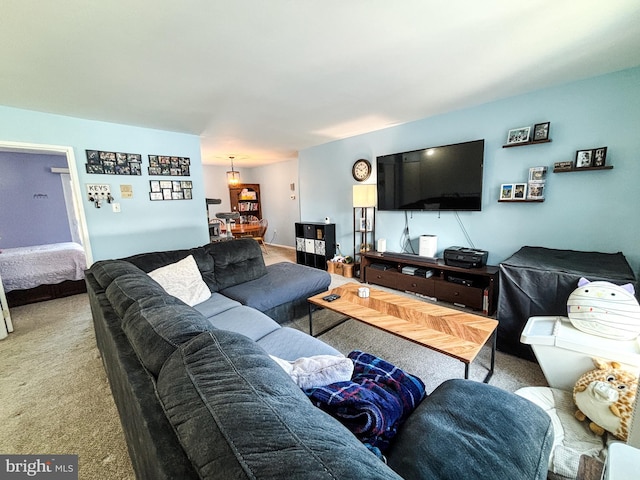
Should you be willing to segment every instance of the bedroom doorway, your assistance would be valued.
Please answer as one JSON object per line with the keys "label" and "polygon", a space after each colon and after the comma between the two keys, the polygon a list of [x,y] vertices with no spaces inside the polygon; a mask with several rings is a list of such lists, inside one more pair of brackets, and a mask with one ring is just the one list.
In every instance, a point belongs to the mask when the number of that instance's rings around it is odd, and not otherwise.
{"label": "bedroom doorway", "polygon": [[[65,155],[67,163],[66,171],[55,172],[67,177],[67,180],[62,179],[63,187],[69,220],[73,241],[81,244],[85,254],[87,265],[91,265],[93,261],[87,226],[85,213],[82,201],[80,182],[77,173],[75,155],[72,147],[42,144],[0,141],[0,151],[5,152]],[[13,330],[9,311],[4,290],[0,287],[0,303],[2,315],[0,319],[0,339],[8,332]]]}
{"label": "bedroom doorway", "polygon": [[86,222],[86,218],[82,199],[80,182],[77,173],[75,155],[72,147],[53,145],[0,141],[0,151],[7,152],[42,154],[63,154],[66,158],[68,168],[60,171],[52,172],[61,174],[68,215],[70,224],[69,226],[74,242],[80,243],[83,247],[88,265],[93,263],[91,247]]}

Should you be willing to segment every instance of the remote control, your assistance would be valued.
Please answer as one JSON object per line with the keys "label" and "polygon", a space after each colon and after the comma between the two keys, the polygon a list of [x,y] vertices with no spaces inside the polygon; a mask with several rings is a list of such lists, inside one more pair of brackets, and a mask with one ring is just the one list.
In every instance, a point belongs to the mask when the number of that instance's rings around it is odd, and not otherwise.
{"label": "remote control", "polygon": [[323,296],[323,300],[328,301],[326,302],[331,302],[341,297],[337,294],[331,294],[324,297]]}

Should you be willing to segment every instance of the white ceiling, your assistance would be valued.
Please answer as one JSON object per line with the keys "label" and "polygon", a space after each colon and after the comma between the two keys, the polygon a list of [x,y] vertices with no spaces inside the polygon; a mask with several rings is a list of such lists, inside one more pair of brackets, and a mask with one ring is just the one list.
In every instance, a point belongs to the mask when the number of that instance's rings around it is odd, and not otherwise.
{"label": "white ceiling", "polygon": [[236,156],[236,166],[246,167],[295,158],[299,149],[562,83],[640,65],[640,0],[544,0],[521,2],[510,0],[85,0],[1,0],[0,5],[0,105],[201,135],[203,163],[227,165],[230,154]]}

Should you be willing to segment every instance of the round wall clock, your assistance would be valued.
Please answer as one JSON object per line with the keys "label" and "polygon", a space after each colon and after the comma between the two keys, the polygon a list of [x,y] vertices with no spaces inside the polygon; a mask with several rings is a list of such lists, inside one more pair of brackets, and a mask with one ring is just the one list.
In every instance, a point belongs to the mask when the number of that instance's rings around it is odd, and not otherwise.
{"label": "round wall clock", "polygon": [[354,179],[360,182],[367,180],[371,174],[372,168],[371,164],[368,160],[364,159],[358,159],[353,165],[352,170],[352,174]]}

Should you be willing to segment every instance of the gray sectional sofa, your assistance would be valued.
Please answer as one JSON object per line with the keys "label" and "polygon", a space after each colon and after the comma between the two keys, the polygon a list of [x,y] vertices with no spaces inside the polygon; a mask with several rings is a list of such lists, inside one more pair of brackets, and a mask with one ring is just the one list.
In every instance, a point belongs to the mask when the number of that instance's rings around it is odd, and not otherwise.
{"label": "gray sectional sofa", "polygon": [[[307,397],[270,355],[289,360],[312,355],[339,354],[334,348],[298,330],[280,324],[307,311],[306,297],[326,290],[331,280],[326,272],[288,263],[265,266],[259,244],[250,239],[206,245],[188,250],[149,253],[118,260],[98,261],[85,273],[96,337],[138,479],[365,479],[436,478],[545,479],[552,437],[550,418],[533,403],[492,386],[464,380],[447,380],[425,399],[407,420],[387,453],[388,465],[381,461],[339,422],[313,405]],[[192,255],[212,296],[192,307],[168,293],[146,273],[183,259]]]}

